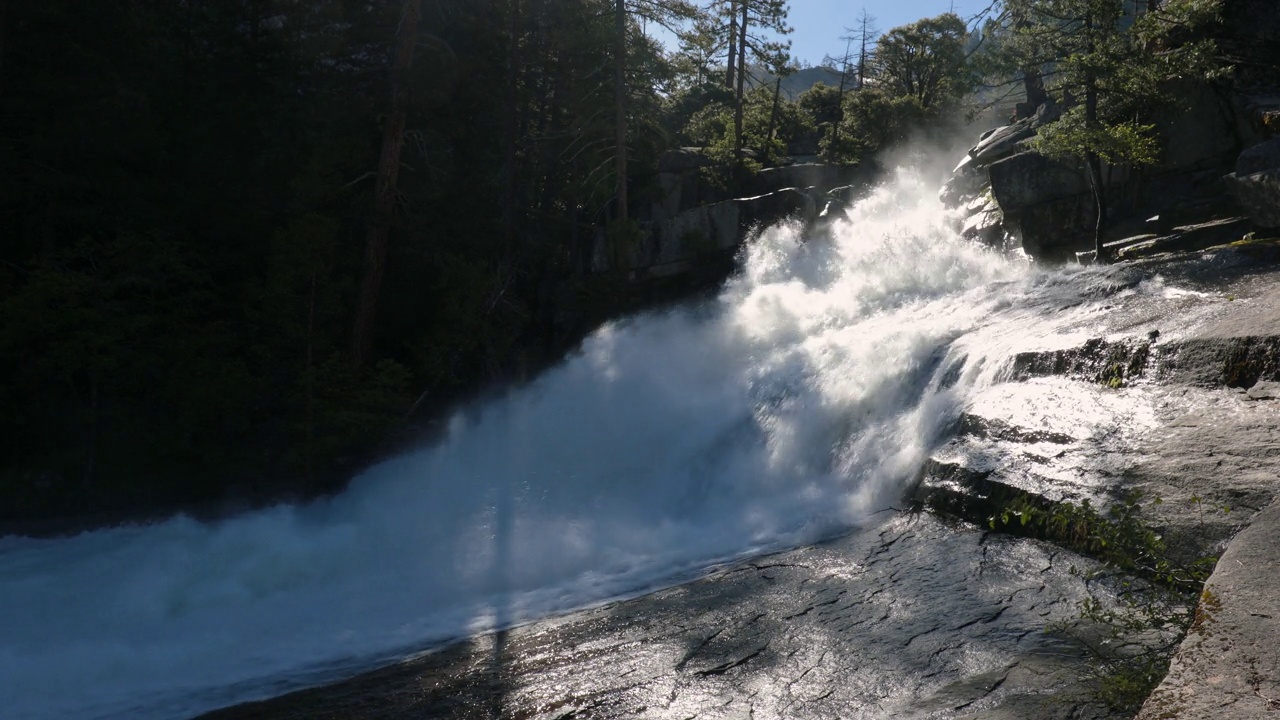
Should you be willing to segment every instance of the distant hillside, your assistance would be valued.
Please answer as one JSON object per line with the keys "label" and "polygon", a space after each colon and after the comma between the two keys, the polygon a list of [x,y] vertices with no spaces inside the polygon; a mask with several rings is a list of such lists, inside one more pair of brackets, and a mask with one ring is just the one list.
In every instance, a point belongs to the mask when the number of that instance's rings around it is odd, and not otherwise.
{"label": "distant hillside", "polygon": [[[793,100],[806,90],[821,82],[833,87],[839,87],[841,79],[841,73],[834,68],[817,66],[803,69],[783,79],[781,87],[783,93],[788,97]],[[770,84],[776,81],[776,76],[757,68],[749,76],[753,81],[753,85]],[[853,77],[847,81],[852,87]]]}

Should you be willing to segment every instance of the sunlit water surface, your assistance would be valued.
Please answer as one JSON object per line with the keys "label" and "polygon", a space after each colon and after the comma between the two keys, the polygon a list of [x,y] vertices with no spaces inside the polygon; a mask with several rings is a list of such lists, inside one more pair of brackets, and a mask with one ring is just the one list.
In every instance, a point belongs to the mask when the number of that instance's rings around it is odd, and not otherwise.
{"label": "sunlit water surface", "polygon": [[210,524],[183,518],[53,540],[0,538],[0,715],[10,720],[177,717],[340,677],[452,638],[671,584],[713,563],[801,544],[854,527],[871,512],[894,503],[971,397],[999,382],[1011,350],[1054,331],[1041,326],[1065,304],[1086,315],[1107,278],[1082,271],[1032,272],[1025,263],[961,240],[950,231],[932,186],[904,171],[858,204],[848,220],[807,238],[797,224],[767,229],[746,246],[739,271],[713,301],[611,323],[589,337],[578,352],[528,386],[457,415],[440,443],[391,459],[361,474],[342,495],[306,507],[282,506]]}

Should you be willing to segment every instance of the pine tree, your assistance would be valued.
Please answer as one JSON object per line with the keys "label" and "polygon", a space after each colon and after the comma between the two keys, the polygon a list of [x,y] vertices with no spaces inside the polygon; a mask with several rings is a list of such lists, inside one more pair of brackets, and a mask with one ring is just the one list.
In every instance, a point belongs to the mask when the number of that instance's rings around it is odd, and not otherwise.
{"label": "pine tree", "polygon": [[1144,165],[1155,163],[1160,149],[1149,117],[1153,109],[1174,102],[1167,89],[1169,79],[1212,76],[1218,69],[1211,40],[1173,42],[1172,36],[1195,37],[1189,30],[1215,21],[1219,4],[1194,0],[1176,0],[1142,9],[1121,0],[1005,0],[993,29],[1006,33],[996,57],[1009,72],[1020,72],[1026,80],[1029,96],[1044,83],[1045,98],[1054,94],[1067,109],[1060,120],[1041,129],[1035,147],[1045,155],[1082,162],[1088,175],[1095,208],[1094,238],[1097,261],[1108,261],[1104,241],[1108,227],[1107,196],[1101,163]]}

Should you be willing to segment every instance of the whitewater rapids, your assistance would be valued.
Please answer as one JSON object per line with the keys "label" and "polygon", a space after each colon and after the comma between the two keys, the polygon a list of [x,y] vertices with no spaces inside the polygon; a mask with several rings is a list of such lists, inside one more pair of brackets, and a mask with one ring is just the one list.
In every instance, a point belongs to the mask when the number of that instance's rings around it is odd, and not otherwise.
{"label": "whitewater rapids", "polygon": [[612,323],[593,333],[571,357],[526,387],[457,414],[439,443],[383,462],[357,477],[343,494],[307,506],[281,506],[209,524],[179,517],[159,524],[103,530],[61,539],[0,538],[0,714],[11,720],[178,717],[335,679],[458,637],[673,584],[719,562],[806,543],[855,527],[871,513],[894,504],[975,391],[999,381],[1012,338],[1024,333],[1051,276],[1031,271],[1026,262],[961,240],[952,232],[932,186],[913,173],[903,172],[851,209],[849,219],[807,238],[797,223],[768,228],[745,245],[739,270],[714,300]]}

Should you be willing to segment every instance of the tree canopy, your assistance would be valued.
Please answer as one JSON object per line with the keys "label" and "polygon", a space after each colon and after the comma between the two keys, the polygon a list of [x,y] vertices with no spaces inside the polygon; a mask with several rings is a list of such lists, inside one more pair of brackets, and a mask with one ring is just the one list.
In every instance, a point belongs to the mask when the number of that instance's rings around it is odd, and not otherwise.
{"label": "tree canopy", "polygon": [[1107,229],[1107,201],[1100,163],[1148,165],[1158,160],[1159,144],[1151,118],[1153,111],[1178,101],[1169,84],[1172,80],[1210,77],[1221,70],[1211,41],[1203,38],[1202,29],[1217,20],[1221,4],[1216,0],[1170,0],[1160,5],[1140,5],[1119,0],[1004,0],[996,17],[988,23],[987,33],[996,38],[986,60],[997,72],[1035,77],[1027,88],[1037,87],[1066,107],[1061,119],[1041,129],[1035,145],[1045,155],[1081,161],[1088,171],[1096,207],[1095,241],[1097,257],[1105,261],[1104,235]]}
{"label": "tree canopy", "polygon": [[937,17],[924,19],[912,24],[890,30],[877,40],[875,63],[878,84],[892,95],[912,97],[925,109],[947,106],[963,98],[974,89],[976,78],[966,60],[965,45],[968,34],[967,26],[959,16],[949,13]]}

